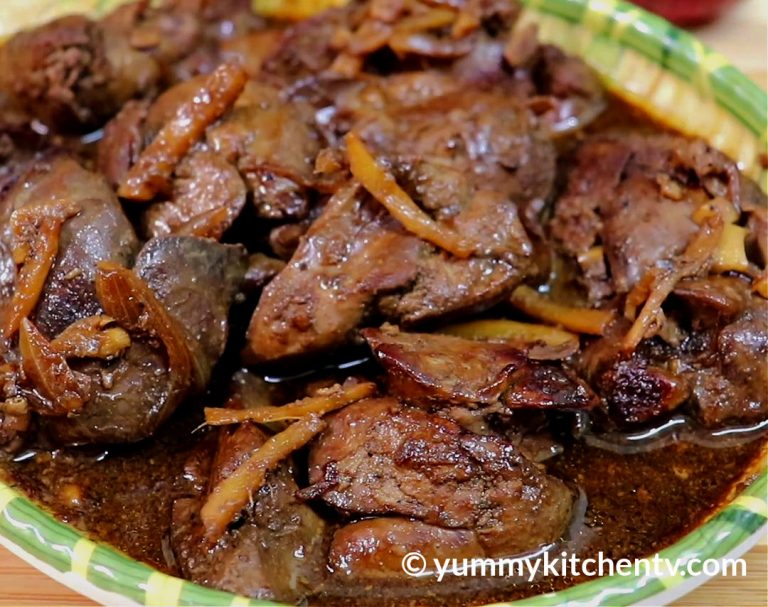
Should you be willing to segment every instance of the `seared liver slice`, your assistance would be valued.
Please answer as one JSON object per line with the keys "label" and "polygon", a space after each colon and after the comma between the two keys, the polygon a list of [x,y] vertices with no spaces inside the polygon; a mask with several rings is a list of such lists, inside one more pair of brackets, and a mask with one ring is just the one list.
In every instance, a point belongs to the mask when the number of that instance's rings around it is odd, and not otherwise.
{"label": "seared liver slice", "polygon": [[342,578],[366,580],[399,578],[403,580],[407,579],[403,569],[403,559],[408,553],[419,552],[431,566],[435,558],[441,562],[445,559],[481,558],[485,556],[485,551],[478,541],[474,531],[463,529],[449,529],[399,517],[388,517],[362,520],[342,527],[334,533],[330,547],[328,562],[335,575]]}
{"label": "seared liver slice", "polygon": [[473,257],[458,259],[409,234],[374,200],[361,191],[338,193],[310,228],[287,266],[264,291],[249,329],[249,354],[253,360],[263,362],[325,350],[348,343],[357,328],[377,314],[394,322],[412,325],[442,317],[483,310],[502,300],[532,269],[532,246],[518,216],[519,207],[549,194],[554,178],[554,154],[551,144],[532,128],[527,110],[503,95],[479,94],[470,97],[450,94],[413,107],[394,103],[379,115],[361,111],[354,128],[378,157],[388,160],[399,182],[440,223],[479,244]]}
{"label": "seared liver slice", "polygon": [[[184,158],[177,167],[170,201],[153,203],[145,212],[143,218],[144,232],[152,237],[180,233],[193,234],[219,240],[239,215],[245,205],[247,192],[246,187],[236,168],[219,155],[206,151],[196,151]],[[212,221],[203,219],[213,214],[218,216]]]}
{"label": "seared liver slice", "polygon": [[247,253],[241,245],[226,245],[204,238],[184,236],[169,236],[152,239],[145,244],[137,259],[135,271],[149,286],[175,319],[185,328],[191,348],[197,349],[210,370],[224,351],[228,335],[228,317],[230,307],[243,282],[247,266]]}
{"label": "seared liver slice", "polygon": [[495,437],[476,435],[466,431],[453,421],[403,406],[393,398],[363,400],[330,417],[329,426],[310,449],[310,486],[303,495],[319,498],[347,515],[400,515],[445,528],[474,530],[481,546],[491,556],[516,554],[556,540],[561,537],[569,522],[573,498],[571,491],[559,480],[548,475],[521,455],[515,447]]}
{"label": "seared liver slice", "polygon": [[285,219],[305,216],[309,209],[307,188],[314,185],[316,178],[313,171],[316,157],[320,149],[319,137],[313,127],[313,111],[307,104],[302,102],[286,103],[278,89],[252,82],[248,84],[236,107],[217,124],[208,129],[206,139],[208,147],[238,168],[253,195],[253,200],[258,216],[270,219]]}
{"label": "seared liver slice", "polygon": [[563,410],[592,408],[598,404],[598,400],[586,383],[559,363],[549,363],[530,360],[521,351],[504,344],[470,340],[446,335],[410,333],[401,332],[393,327],[385,330],[367,329],[362,331],[376,358],[386,370],[389,388],[397,396],[411,403],[425,406],[464,405],[472,408],[500,403],[508,409],[531,408]]}
{"label": "seared liver slice", "polygon": [[425,247],[421,241],[408,234],[379,206],[368,198],[361,189],[348,188],[335,196],[318,219],[313,223],[290,262],[264,289],[249,328],[249,348],[254,359],[267,361],[293,355],[312,353],[348,342],[377,295],[403,288],[416,278],[418,260]]}

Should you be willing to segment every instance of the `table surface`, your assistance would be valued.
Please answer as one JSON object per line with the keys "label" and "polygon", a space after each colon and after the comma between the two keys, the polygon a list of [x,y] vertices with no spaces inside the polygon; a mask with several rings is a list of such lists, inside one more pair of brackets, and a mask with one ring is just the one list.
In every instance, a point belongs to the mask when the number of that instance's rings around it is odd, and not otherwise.
{"label": "table surface", "polygon": [[[697,30],[697,36],[725,55],[764,88],[768,88],[767,47],[768,2],[764,0],[743,0],[718,22]],[[747,578],[714,578],[698,589],[675,603],[675,607],[730,606],[746,607],[755,606],[764,607],[768,602],[768,533],[746,557],[748,574]],[[21,605],[49,606],[56,605],[93,605],[94,603],[52,580],[0,547],[0,606]]]}

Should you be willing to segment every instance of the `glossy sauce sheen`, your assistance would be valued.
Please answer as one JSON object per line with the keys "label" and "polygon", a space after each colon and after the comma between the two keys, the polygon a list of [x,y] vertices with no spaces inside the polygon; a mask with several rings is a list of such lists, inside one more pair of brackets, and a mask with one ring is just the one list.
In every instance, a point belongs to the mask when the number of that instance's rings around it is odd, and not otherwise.
{"label": "glossy sauce sheen", "polygon": [[[199,400],[185,404],[153,438],[129,447],[46,450],[43,446],[14,455],[0,454],[0,471],[10,482],[61,519],[97,539],[113,545],[133,557],[174,575],[178,573],[168,541],[172,500],[191,493],[192,481],[184,476],[184,462],[209,431],[194,429],[202,422],[201,406],[219,399]],[[698,525],[746,482],[745,474],[765,452],[766,437],[740,445],[713,448],[682,442],[627,456],[591,446],[571,438],[563,438],[564,452],[546,463],[549,473],[580,489],[587,501],[586,514],[575,530],[578,536],[570,545],[584,559],[602,551],[607,558],[635,558],[649,555],[669,545]],[[315,600],[341,604],[475,604],[516,599],[561,589],[584,580],[551,576],[533,584],[519,584],[503,578],[464,579],[445,584],[388,586],[377,594],[356,584],[326,588]],[[661,130],[624,105],[615,101],[591,132],[623,125],[655,131]],[[220,377],[229,377],[226,363],[219,368]],[[562,425],[571,427],[570,417]]]}

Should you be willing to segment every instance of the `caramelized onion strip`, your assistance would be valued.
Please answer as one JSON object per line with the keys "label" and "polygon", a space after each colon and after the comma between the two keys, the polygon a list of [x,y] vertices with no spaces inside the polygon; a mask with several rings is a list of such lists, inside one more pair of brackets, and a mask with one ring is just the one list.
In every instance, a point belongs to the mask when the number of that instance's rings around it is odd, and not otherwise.
{"label": "caramelized onion strip", "polygon": [[98,267],[95,284],[97,296],[105,312],[116,319],[121,325],[130,330],[137,330],[156,335],[166,348],[170,375],[175,386],[181,388],[188,386],[193,379],[199,384],[203,371],[196,368],[194,358],[186,341],[184,331],[177,321],[172,317],[143,280],[136,275],[133,271],[110,262],[101,262]]}
{"label": "caramelized onion strip", "polygon": [[61,228],[66,220],[79,212],[79,207],[71,204],[56,203],[48,205],[22,208],[15,211],[11,218],[11,224],[16,244],[13,251],[15,260],[20,264],[13,296],[6,309],[0,328],[3,338],[10,339],[18,330],[22,319],[31,315],[39,300],[49,273],[55,261],[58,250]]}
{"label": "caramelized onion strip", "polygon": [[[643,338],[649,337],[652,332],[659,327],[663,319],[662,305],[681,279],[698,274],[711,259],[721,240],[724,224],[720,215],[712,215],[690,241],[675,267],[670,270],[660,270],[656,268],[649,271],[653,273],[652,285],[642,309],[622,341],[622,350],[629,352],[633,351]],[[645,279],[640,283],[648,283]]]}
{"label": "caramelized onion strip", "polygon": [[380,167],[361,139],[354,133],[349,133],[346,137],[347,151],[352,174],[371,195],[387,209],[389,213],[408,230],[420,238],[460,258],[470,257],[474,250],[473,244],[452,230],[440,225],[427,215],[396,182],[393,176]]}
{"label": "caramelized onion strip", "polygon": [[262,406],[248,409],[206,408],[205,413],[206,424],[214,426],[233,424],[250,421],[262,424],[304,418],[310,415],[316,415],[320,416],[371,396],[376,392],[376,385],[372,383],[360,383],[347,388],[337,385],[317,395],[305,398],[283,406]]}
{"label": "caramelized onion strip", "polygon": [[206,128],[224,114],[235,102],[243,90],[248,77],[242,67],[231,63],[224,63],[214,70],[192,97],[181,104],[173,117],[163,125],[153,140],[140,155],[137,161],[130,169],[118,189],[118,196],[136,201],[150,201],[159,193],[168,189],[170,179],[175,167],[204,133]]}
{"label": "caramelized onion strip", "polygon": [[302,447],[323,430],[326,424],[320,417],[312,415],[293,424],[283,431],[271,437],[230,475],[224,479],[212,489],[200,511],[200,515],[206,538],[212,543],[216,542],[241,510],[248,504],[252,497],[264,484],[267,474],[278,466],[295,451]]}
{"label": "caramelized onion strip", "polygon": [[81,409],[89,398],[90,382],[87,376],[74,372],[67,363],[63,355],[56,351],[48,341],[28,319],[22,319],[19,331],[19,349],[21,357],[21,367],[26,377],[44,400],[37,411],[42,415],[63,416],[75,413]]}

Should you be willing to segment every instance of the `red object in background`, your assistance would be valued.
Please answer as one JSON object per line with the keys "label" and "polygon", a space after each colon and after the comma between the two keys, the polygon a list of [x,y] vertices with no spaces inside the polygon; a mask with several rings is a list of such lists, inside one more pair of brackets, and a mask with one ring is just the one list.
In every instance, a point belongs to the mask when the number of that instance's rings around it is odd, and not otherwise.
{"label": "red object in background", "polygon": [[635,3],[649,10],[658,14],[676,24],[684,26],[700,25],[712,21],[718,17],[724,8],[734,3],[737,0],[634,0]]}

